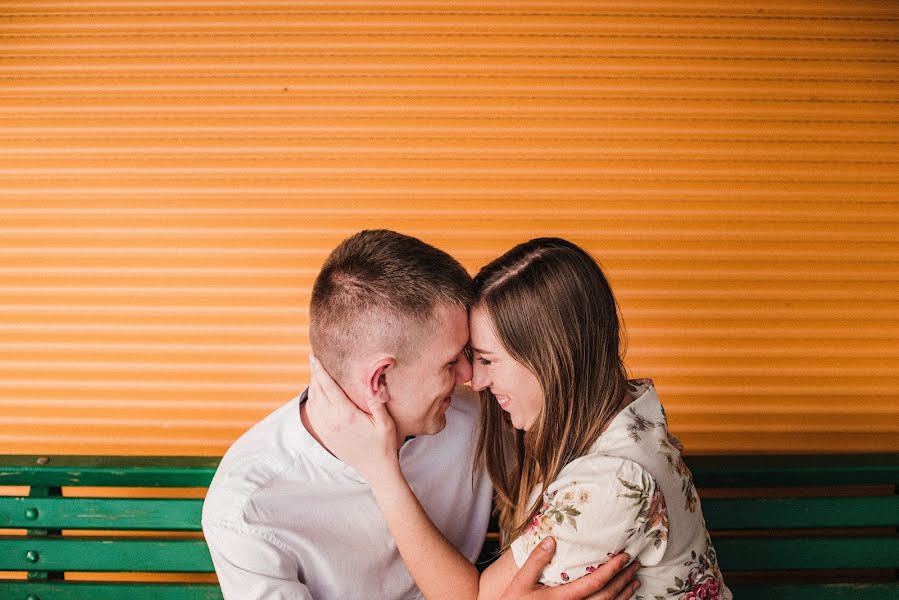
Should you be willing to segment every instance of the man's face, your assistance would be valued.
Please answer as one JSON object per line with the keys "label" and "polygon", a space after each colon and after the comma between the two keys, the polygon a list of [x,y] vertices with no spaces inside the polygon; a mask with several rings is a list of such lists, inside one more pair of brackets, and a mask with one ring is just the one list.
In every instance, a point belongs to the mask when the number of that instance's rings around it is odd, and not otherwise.
{"label": "man's face", "polygon": [[396,424],[399,436],[435,434],[443,430],[446,424],[445,413],[450,404],[451,395],[455,386],[469,381],[471,377],[471,365],[464,353],[468,340],[468,319],[466,310],[456,306],[446,305],[437,308],[432,319],[413,339],[418,339],[418,347],[411,351],[403,363],[399,362],[385,374],[390,396],[387,407]]}

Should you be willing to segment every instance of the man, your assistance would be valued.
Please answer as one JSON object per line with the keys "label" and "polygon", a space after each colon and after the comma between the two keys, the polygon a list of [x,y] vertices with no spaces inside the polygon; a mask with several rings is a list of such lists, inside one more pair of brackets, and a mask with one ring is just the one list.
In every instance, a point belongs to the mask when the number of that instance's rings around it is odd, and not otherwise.
{"label": "man", "polygon": [[[462,385],[471,378],[471,366],[464,353],[468,340],[467,309],[472,281],[463,267],[449,255],[414,238],[384,230],[362,231],[341,243],[328,257],[313,287],[310,309],[310,340],[313,352],[350,398],[365,398],[378,391],[396,424],[402,469],[425,510],[445,537],[472,562],[479,554],[489,518],[492,489],[485,473],[473,473],[473,447],[479,416],[477,397]],[[303,393],[262,420],[235,442],[223,458],[204,503],[202,525],[226,600],[362,598],[410,599],[422,597],[404,565],[368,485],[356,471],[333,456],[315,430],[330,421],[326,401]],[[613,574],[613,564],[603,580],[584,578],[578,586],[542,590],[534,585],[541,569],[526,565],[507,591],[508,598],[524,597],[531,593],[548,598],[582,597],[595,590]],[[535,563],[550,559],[545,555],[534,558]]]}

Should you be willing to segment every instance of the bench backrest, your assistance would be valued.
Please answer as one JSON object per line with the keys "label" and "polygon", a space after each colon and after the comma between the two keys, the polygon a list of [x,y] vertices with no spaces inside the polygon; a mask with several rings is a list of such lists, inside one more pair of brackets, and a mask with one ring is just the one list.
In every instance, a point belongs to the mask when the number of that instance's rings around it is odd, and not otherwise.
{"label": "bench backrest", "polygon": [[[194,457],[10,456],[0,456],[0,486],[29,486],[29,495],[0,497],[0,528],[26,529],[26,535],[5,535],[0,538],[0,571],[27,571],[27,580],[0,580],[0,597],[7,599],[105,599],[222,600],[217,583],[122,581],[69,581],[62,578],[75,572],[162,573],[213,573],[213,564],[199,528],[203,498],[140,498],[141,492],[162,488],[206,488],[211,480],[219,461],[216,457]],[[61,494],[63,488],[93,487],[129,488],[117,497],[72,497]],[[61,535],[61,530],[76,530],[81,534]]]}
{"label": "bench backrest", "polygon": [[[5,599],[108,598],[191,600],[222,598],[217,585],[211,582],[71,581],[63,577],[78,572],[213,573],[212,563],[200,531],[201,498],[138,498],[133,488],[203,488],[210,483],[219,459],[200,457],[0,456],[0,486],[27,486],[27,492],[0,498],[0,571],[25,572],[27,579],[0,579],[0,597]],[[727,582],[738,597],[782,599],[899,598],[896,570],[899,566],[899,496],[895,493],[899,475],[899,454],[824,456],[695,456],[688,459]],[[111,497],[75,497],[62,491],[81,487],[128,488],[128,492]],[[482,556],[490,557],[497,544],[497,533],[491,532]]]}

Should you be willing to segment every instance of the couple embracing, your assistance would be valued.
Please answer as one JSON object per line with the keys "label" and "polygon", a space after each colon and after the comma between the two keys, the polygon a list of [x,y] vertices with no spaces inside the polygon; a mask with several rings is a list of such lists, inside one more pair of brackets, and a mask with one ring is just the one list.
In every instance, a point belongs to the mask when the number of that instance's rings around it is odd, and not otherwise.
{"label": "couple embracing", "polygon": [[[629,380],[621,358],[618,311],[611,288],[596,261],[580,247],[559,238],[539,238],[520,244],[481,269],[474,280],[452,256],[417,239],[387,230],[368,230],[344,240],[328,257],[314,284],[310,306],[311,378],[308,389],[248,430],[225,454],[203,504],[203,529],[225,599],[543,599],[729,599],[703,519],[699,499],[651,379]],[[480,574],[475,564],[494,505],[502,535],[499,557]]]}

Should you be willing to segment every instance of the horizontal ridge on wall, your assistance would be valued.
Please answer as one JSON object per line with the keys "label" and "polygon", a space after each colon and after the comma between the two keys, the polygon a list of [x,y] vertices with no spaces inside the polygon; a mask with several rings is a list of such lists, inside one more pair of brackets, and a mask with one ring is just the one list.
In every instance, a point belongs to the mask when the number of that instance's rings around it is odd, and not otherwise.
{"label": "horizontal ridge on wall", "polygon": [[220,454],[246,428],[302,390],[308,377],[308,301],[312,282],[326,255],[341,239],[362,228],[389,227],[419,237],[456,255],[471,273],[520,241],[540,235],[560,235],[586,247],[601,262],[617,294],[628,337],[627,362],[632,375],[654,378],[673,425],[691,452],[823,452],[899,450],[899,310],[899,125],[899,8],[884,2],[735,3],[695,0],[642,2],[638,10],[610,2],[464,2],[447,5],[426,0],[285,2],[105,0],[11,2],[0,8],[0,421],[0,452]]}

